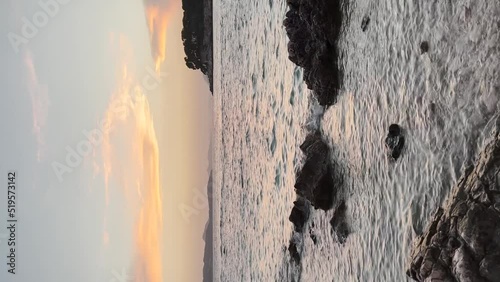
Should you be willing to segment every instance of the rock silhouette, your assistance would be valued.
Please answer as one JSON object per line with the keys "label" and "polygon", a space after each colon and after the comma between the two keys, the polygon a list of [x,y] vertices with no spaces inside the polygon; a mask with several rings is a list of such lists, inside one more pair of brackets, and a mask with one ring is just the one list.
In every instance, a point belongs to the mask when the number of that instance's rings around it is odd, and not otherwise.
{"label": "rock silhouette", "polygon": [[427,53],[429,50],[429,43],[427,41],[423,41],[420,45],[421,54]]}
{"label": "rock silhouette", "polygon": [[195,70],[200,69],[202,73],[207,76],[209,83],[210,91],[213,91],[213,33],[212,4],[212,0],[182,0],[182,7],[184,11],[183,18],[183,28],[181,34],[186,57],[185,58],[186,66],[191,69]]}
{"label": "rock silhouette", "polygon": [[386,148],[389,150],[389,155],[392,159],[397,160],[400,156],[405,143],[405,139],[403,135],[402,136],[402,131],[399,125],[395,124],[391,124],[389,128],[389,131],[385,141]]}
{"label": "rock silhouette", "polygon": [[342,15],[340,1],[336,0],[327,1],[305,0],[287,0],[289,10],[283,23],[286,29],[287,35],[290,40],[288,44],[289,59],[296,64],[304,69],[304,79],[309,89],[312,89],[320,105],[327,106],[334,104],[339,91],[342,75],[339,64],[339,54],[337,43],[341,31]]}
{"label": "rock silhouette", "polygon": [[330,158],[330,149],[326,143],[323,140],[319,132],[314,132],[309,135],[301,146],[301,150],[306,154],[306,161],[299,173],[295,184],[295,188],[298,195],[303,197],[309,201],[317,209],[329,210],[332,206],[334,198],[335,187],[333,179],[333,170]]}
{"label": "rock silhouette", "polygon": [[295,232],[302,232],[305,224],[309,218],[310,210],[310,205],[308,201],[301,197],[297,197],[299,198],[294,202],[294,206],[289,217],[289,220],[293,223],[294,227]]}

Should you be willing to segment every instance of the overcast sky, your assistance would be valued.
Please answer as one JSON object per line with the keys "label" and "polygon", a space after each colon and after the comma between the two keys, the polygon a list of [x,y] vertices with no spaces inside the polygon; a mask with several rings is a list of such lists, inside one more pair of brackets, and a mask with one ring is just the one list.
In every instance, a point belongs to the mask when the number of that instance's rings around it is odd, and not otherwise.
{"label": "overcast sky", "polygon": [[[202,276],[203,245],[202,236],[208,212],[207,205],[199,200],[206,191],[208,142],[211,125],[211,96],[201,73],[186,69],[180,35],[182,19],[181,3],[177,1],[63,0],[8,0],[0,2],[0,34],[2,101],[0,105],[0,127],[3,131],[0,149],[0,169],[6,191],[8,171],[16,171],[16,275],[8,274],[7,257],[9,253],[7,228],[0,229],[0,281],[118,281],[200,281]],[[0,198],[0,222],[7,227],[7,195],[5,191]],[[181,211],[186,207],[195,213],[190,217]],[[53,3],[45,7],[39,3]]]}

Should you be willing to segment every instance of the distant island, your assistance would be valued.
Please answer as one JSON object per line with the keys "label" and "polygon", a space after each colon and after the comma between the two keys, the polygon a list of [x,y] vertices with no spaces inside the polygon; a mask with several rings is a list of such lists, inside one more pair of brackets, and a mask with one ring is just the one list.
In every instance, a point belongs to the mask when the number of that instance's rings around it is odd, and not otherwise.
{"label": "distant island", "polygon": [[213,219],[213,209],[212,198],[213,194],[212,175],[211,171],[210,174],[207,186],[207,192],[209,208],[209,217],[207,222],[205,226],[205,230],[203,236],[203,240],[205,241],[204,260],[203,258],[204,263],[203,270],[203,282],[213,282]]}
{"label": "distant island", "polygon": [[210,91],[213,92],[213,21],[212,17],[213,13],[213,9],[212,0],[182,0],[182,7],[184,11],[183,18],[183,29],[181,33],[185,54],[186,55],[185,60],[187,67],[194,70],[201,70],[201,72],[207,76],[210,87]]}

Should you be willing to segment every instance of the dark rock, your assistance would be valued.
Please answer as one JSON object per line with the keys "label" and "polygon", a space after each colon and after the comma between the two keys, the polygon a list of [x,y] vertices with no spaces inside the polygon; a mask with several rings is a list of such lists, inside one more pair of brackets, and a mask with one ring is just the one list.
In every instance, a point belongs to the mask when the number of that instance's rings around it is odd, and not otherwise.
{"label": "dark rock", "polygon": [[301,258],[297,245],[297,243],[292,239],[289,244],[288,250],[290,254],[290,256],[293,262],[297,263],[295,264],[300,264]]}
{"label": "dark rock", "polygon": [[316,245],[317,243],[317,237],[314,233],[310,233],[310,237],[314,244]]}
{"label": "dark rock", "polygon": [[309,148],[319,140],[321,140],[321,133],[318,131],[316,131],[312,133],[307,135],[305,141],[301,144],[300,148],[303,153],[306,154],[308,153]]}
{"label": "dark rock", "polygon": [[417,281],[457,281],[483,281],[487,282],[500,281],[500,213],[493,207],[498,204],[500,199],[493,197],[498,185],[496,178],[500,171],[500,137],[497,124],[497,130],[493,138],[483,150],[473,167],[467,169],[451,192],[443,207],[438,209],[423,234],[417,237],[411,250],[407,275]]}
{"label": "dark rock", "polygon": [[424,42],[421,42],[420,46],[421,54],[427,53],[429,51],[429,47],[430,47],[428,42],[426,41],[422,41]]}
{"label": "dark rock", "polygon": [[339,60],[339,54],[337,43],[340,34],[342,21],[342,14],[341,5],[339,0],[324,1],[308,0],[288,0],[287,3],[290,9],[287,13],[283,23],[290,40],[288,44],[289,59],[299,66],[304,68],[304,80],[310,90],[311,88],[320,105],[331,105],[336,101],[342,77]]}
{"label": "dark rock", "polygon": [[213,17],[212,19],[213,11],[213,0],[182,0],[182,7],[184,11],[183,18],[183,28],[181,34],[186,57],[184,58],[187,67],[194,70],[199,69],[208,79],[210,91],[213,91]]}
{"label": "dark rock", "polygon": [[364,33],[367,29],[370,22],[370,17],[367,15],[365,15],[362,20],[361,24],[361,28]]}
{"label": "dark rock", "polygon": [[385,140],[385,144],[387,148],[389,151],[389,155],[392,159],[397,160],[400,156],[405,143],[405,139],[402,133],[400,126],[396,124],[392,124],[389,128],[389,132]]}
{"label": "dark rock", "polygon": [[337,208],[330,222],[333,231],[336,235],[338,239],[339,243],[344,244],[349,234],[349,228],[346,221],[346,211],[347,207],[344,201],[343,200]]}
{"label": "dark rock", "polygon": [[334,198],[334,193],[333,168],[330,162],[330,150],[327,144],[322,140],[321,135],[316,132],[310,134],[300,148],[306,153],[306,161],[299,173],[295,184],[295,188],[298,195],[303,197],[308,200],[316,208],[327,210],[331,208]]}
{"label": "dark rock", "polygon": [[499,279],[500,279],[500,254],[496,253],[498,254],[493,254],[485,256],[485,258],[480,262],[480,266],[479,271],[481,276],[484,277],[490,281],[495,281]]}
{"label": "dark rock", "polygon": [[293,223],[295,231],[298,232],[302,232],[303,229],[305,224],[309,218],[310,210],[310,205],[304,198],[300,197],[294,202],[294,206],[291,213],[289,217],[289,220]]}
{"label": "dark rock", "polygon": [[392,137],[399,136],[401,133],[401,129],[399,125],[395,124],[391,124],[389,127],[389,131],[388,136]]}

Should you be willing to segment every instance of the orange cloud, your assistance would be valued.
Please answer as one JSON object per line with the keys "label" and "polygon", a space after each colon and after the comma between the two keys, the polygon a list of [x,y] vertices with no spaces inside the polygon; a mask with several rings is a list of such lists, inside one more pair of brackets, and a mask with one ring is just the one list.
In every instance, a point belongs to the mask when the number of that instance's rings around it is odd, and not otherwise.
{"label": "orange cloud", "polygon": [[177,0],[144,0],[146,19],[149,31],[152,56],[156,67],[156,71],[159,71],[161,66],[165,59],[167,26],[169,21],[170,15],[173,9],[173,3],[177,2]]}
{"label": "orange cloud", "polygon": [[48,113],[49,102],[48,89],[47,85],[43,85],[39,83],[38,76],[35,68],[32,54],[28,51],[23,53],[23,58],[27,71],[27,84],[32,106],[33,132],[35,136],[37,144],[37,160],[40,162],[43,157],[45,149],[45,140],[43,132],[43,129],[46,125]]}
{"label": "orange cloud", "polygon": [[[106,188],[106,203],[110,202],[110,186],[118,187],[133,210],[137,210],[135,227],[134,231],[135,241],[134,277],[139,281],[162,282],[161,258],[162,208],[159,169],[159,153],[156,135],[148,100],[144,94],[141,87],[129,69],[130,49],[125,38],[120,37],[119,45],[120,53],[124,55],[119,65],[119,75],[115,93],[111,97],[103,122],[102,165]],[[108,243],[114,238],[105,238]]]}

